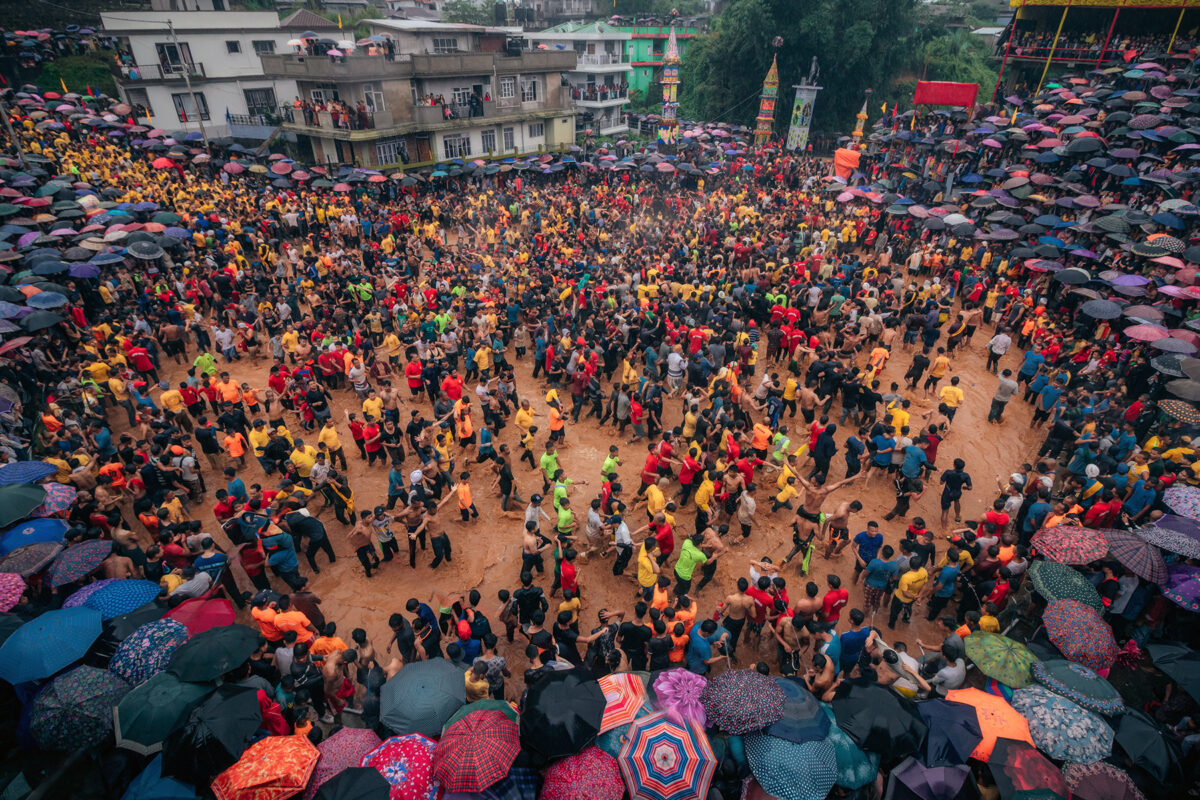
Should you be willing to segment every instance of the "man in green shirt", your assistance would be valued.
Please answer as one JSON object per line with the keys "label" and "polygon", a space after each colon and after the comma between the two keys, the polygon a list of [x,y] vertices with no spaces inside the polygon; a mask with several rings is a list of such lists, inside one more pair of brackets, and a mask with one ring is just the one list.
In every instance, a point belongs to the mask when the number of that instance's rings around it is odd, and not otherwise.
{"label": "man in green shirt", "polygon": [[576,523],[573,512],[570,508],[570,499],[564,496],[561,500],[557,508],[557,514],[556,529],[560,542],[569,540],[572,535]]}
{"label": "man in green shirt", "polygon": [[549,494],[555,475],[559,471],[558,456],[553,442],[548,441],[545,446],[545,451],[542,455],[539,460],[540,467],[543,473],[543,494]]}
{"label": "man in green shirt", "polygon": [[601,480],[608,480],[608,476],[616,472],[617,468],[621,463],[619,456],[619,451],[616,445],[610,446],[608,456],[604,459],[601,470]]}
{"label": "man in green shirt", "polygon": [[703,533],[696,533],[684,540],[675,567],[675,574],[677,581],[675,591],[677,595],[683,595],[690,592],[694,569],[707,563],[710,558],[700,549],[700,545],[703,541]]}

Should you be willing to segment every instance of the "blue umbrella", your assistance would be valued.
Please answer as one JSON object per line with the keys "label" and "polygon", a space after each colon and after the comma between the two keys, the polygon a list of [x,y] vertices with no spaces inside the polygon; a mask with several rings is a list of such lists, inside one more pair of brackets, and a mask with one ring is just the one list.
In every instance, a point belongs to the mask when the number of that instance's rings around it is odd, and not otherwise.
{"label": "blue umbrella", "polygon": [[[6,301],[0,302],[0,319],[11,319],[17,317],[20,312],[20,306]],[[4,467],[0,467],[1,471],[9,465],[5,465]]]}
{"label": "blue umbrella", "polygon": [[27,520],[12,527],[0,535],[0,555],[6,555],[16,549],[31,544],[42,542],[50,542],[61,543],[68,528],[66,521],[56,518],[35,518]]}
{"label": "blue umbrella", "polygon": [[834,746],[837,770],[836,785],[849,789],[858,789],[875,780],[879,768],[880,756],[876,753],[865,753],[837,724],[836,717],[830,704],[822,702],[821,707],[832,723],[827,740]]}
{"label": "blue umbrella", "polygon": [[43,309],[50,309],[64,306],[68,303],[68,299],[62,294],[55,292],[40,292],[27,299],[26,304],[32,308]]}
{"label": "blue umbrella", "polygon": [[838,778],[836,749],[829,740],[809,741],[798,743],[763,734],[747,734],[744,738],[745,750],[752,774],[767,793],[783,800],[824,800]]}
{"label": "blue umbrella", "polygon": [[134,610],[153,600],[159,595],[160,585],[152,581],[127,579],[118,581],[105,586],[87,598],[82,605],[99,610],[104,620],[111,619]]}
{"label": "blue umbrella", "polygon": [[954,765],[965,764],[975,748],[983,739],[976,709],[972,706],[943,699],[933,699],[917,703],[917,710],[928,726],[928,734],[922,750],[922,761],[929,766]]}
{"label": "blue umbrella", "polygon": [[0,646],[0,677],[14,685],[50,676],[82,657],[101,632],[101,614],[94,609],[81,607],[49,611],[22,626]]}
{"label": "blue umbrella", "polygon": [[121,800],[195,800],[198,794],[192,786],[172,778],[162,777],[162,756],[158,755],[129,786]]}
{"label": "blue umbrella", "polygon": [[88,262],[96,265],[103,266],[120,263],[124,262],[124,257],[116,253],[101,253],[91,258]]}
{"label": "blue umbrella", "polygon": [[[0,485],[33,483],[56,473],[58,469],[52,465],[42,461],[17,461],[0,466]],[[0,305],[12,305],[5,303]]]}
{"label": "blue umbrella", "polygon": [[785,693],[784,717],[763,730],[766,734],[797,743],[826,739],[830,726],[829,720],[822,711],[818,699],[797,680],[783,677],[775,677],[775,681]]}
{"label": "blue umbrella", "polygon": [[68,272],[71,277],[86,279],[95,278],[100,275],[100,268],[94,264],[90,263],[78,263],[70,266]]}
{"label": "blue umbrella", "polygon": [[1042,686],[1037,684],[1013,691],[1012,706],[1026,718],[1031,735],[1037,748],[1052,758],[1084,764],[1089,764],[1109,757],[1112,753],[1115,732],[1100,716],[1083,708]]}
{"label": "blue umbrella", "polygon": [[159,619],[147,623],[139,627],[119,644],[109,663],[109,669],[135,686],[145,681],[166,668],[178,647],[188,640],[189,632],[183,624],[171,619]]}
{"label": "blue umbrella", "polygon": [[95,539],[81,542],[68,548],[59,555],[49,573],[50,586],[56,588],[85,576],[97,568],[112,551],[112,541]]}

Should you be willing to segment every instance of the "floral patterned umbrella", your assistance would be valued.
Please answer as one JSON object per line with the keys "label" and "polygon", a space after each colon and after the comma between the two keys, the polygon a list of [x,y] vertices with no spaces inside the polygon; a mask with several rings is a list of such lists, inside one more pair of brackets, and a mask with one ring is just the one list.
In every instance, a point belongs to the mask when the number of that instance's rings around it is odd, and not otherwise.
{"label": "floral patterned umbrella", "polygon": [[251,745],[236,763],[218,775],[210,786],[217,800],[285,800],[295,795],[307,784],[319,757],[319,752],[305,735],[268,736]]}
{"label": "floral patterned umbrella", "polygon": [[699,698],[705,710],[708,726],[716,727],[732,735],[739,735],[763,729],[782,718],[786,698],[781,688],[769,677],[752,670],[728,670],[709,680]]}
{"label": "floral patterned umbrella", "polygon": [[594,746],[589,746],[578,753],[554,762],[546,771],[540,800],[621,800],[626,790],[617,759]]}
{"label": "floral patterned umbrella", "polygon": [[62,544],[55,542],[40,542],[20,547],[12,551],[0,561],[0,570],[28,577],[41,571],[53,561],[63,549]]}
{"label": "floral patterned umbrella", "polygon": [[1100,717],[1039,685],[1035,685],[1014,691],[1013,707],[1026,717],[1035,745],[1051,758],[1087,764],[1106,758],[1111,755],[1115,733]]}
{"label": "floral patterned umbrella", "polygon": [[90,596],[106,586],[122,580],[118,578],[109,578],[97,580],[87,584],[74,592],[63,602],[62,607],[65,608],[83,606]]}
{"label": "floral patterned umbrella", "polygon": [[390,800],[435,800],[438,794],[438,786],[434,781],[432,772],[435,743],[430,739],[420,734],[408,734],[387,739],[380,746],[363,757],[361,766],[374,768],[391,784]]}
{"label": "floral patterned umbrella", "polygon": [[1111,667],[1119,650],[1110,627],[1093,608],[1075,600],[1064,599],[1050,602],[1043,615],[1043,622],[1051,641],[1069,660],[1077,662],[1096,670],[1104,670]]}
{"label": "floral patterned umbrella", "polygon": [[1124,701],[1113,685],[1085,665],[1064,659],[1054,659],[1035,663],[1032,667],[1032,674],[1039,684],[1089,710],[1112,716],[1124,711]]}
{"label": "floral patterned umbrella", "polygon": [[1134,529],[1132,533],[1167,552],[1178,554],[1190,558],[1200,558],[1200,524],[1187,518],[1171,515],[1166,515],[1158,520],[1155,525]]}
{"label": "floral patterned umbrella", "polygon": [[180,623],[166,619],[153,621],[141,626],[118,646],[109,664],[109,669],[135,687],[167,667],[176,649],[188,640],[188,630]]}
{"label": "floral patterned umbrella", "polygon": [[316,746],[320,754],[308,786],[303,795],[303,800],[312,800],[320,787],[339,773],[346,769],[359,766],[365,756],[381,744],[381,740],[372,730],[364,728],[342,728]]}
{"label": "floral patterned umbrella", "polygon": [[1022,687],[1031,684],[1030,666],[1037,661],[1036,656],[1025,646],[1007,637],[982,631],[975,631],[964,640],[966,654],[984,674],[1012,687]]}
{"label": "floral patterned umbrella", "polygon": [[1061,599],[1074,599],[1089,605],[1098,612],[1102,612],[1104,607],[1095,588],[1081,573],[1066,565],[1048,561],[1034,561],[1030,568],[1029,573],[1034,589],[1049,601]]}
{"label": "floral patterned umbrella", "polygon": [[1200,612],[1200,568],[1184,565],[1174,565],[1169,568],[1167,581],[1162,588],[1164,596],[1186,610],[1194,612]]}
{"label": "floral patterned umbrella", "polygon": [[26,586],[24,579],[16,573],[0,573],[0,612],[7,612],[16,606],[24,593]]}
{"label": "floral patterned umbrella", "polygon": [[111,733],[113,725],[112,710],[132,687],[121,678],[107,671],[86,666],[79,666],[53,680],[34,700],[30,716],[30,732],[39,746],[49,750],[72,750],[82,747],[96,747],[103,743]]}
{"label": "floral patterned umbrella", "polygon": [[1103,558],[1109,550],[1108,541],[1100,530],[1084,527],[1063,525],[1039,530],[1032,538],[1031,543],[1036,552],[1053,561],[1064,564],[1086,564]]}
{"label": "floral patterned umbrella", "polygon": [[1062,771],[1073,800],[1147,800],[1127,773],[1105,762],[1096,762],[1091,764],[1082,764],[1072,763],[1065,765]]}
{"label": "floral patterned umbrella", "polygon": [[45,497],[40,505],[28,514],[33,517],[49,517],[66,510],[71,507],[77,496],[77,490],[72,486],[52,482],[41,485],[46,491]]}
{"label": "floral patterned umbrella", "polygon": [[647,700],[645,686],[637,676],[630,673],[614,673],[599,678],[598,682],[605,696],[606,705],[600,731],[602,733],[618,726],[629,724],[638,716],[638,712]]}
{"label": "floral patterned umbrella", "polygon": [[703,727],[707,727],[704,707],[700,699],[707,682],[706,678],[685,669],[671,669],[658,674],[653,684],[653,689],[659,708],[676,713],[683,717],[691,719]]}
{"label": "floral patterned umbrella", "polygon": [[134,610],[154,600],[160,594],[160,586],[155,582],[146,580],[126,579],[107,585],[96,591],[85,600],[83,605],[100,611],[103,619],[111,619]]}
{"label": "floral patterned umbrella", "polygon": [[95,570],[112,551],[112,540],[87,540],[71,546],[59,554],[49,572],[50,587],[55,588],[83,577]]}
{"label": "floral patterned umbrella", "polygon": [[1177,514],[1195,520],[1200,520],[1200,487],[1184,486],[1171,486],[1163,493],[1163,501],[1165,505]]}
{"label": "floral patterned umbrella", "polygon": [[1140,577],[1157,584],[1163,584],[1167,578],[1167,566],[1160,549],[1149,541],[1128,531],[1110,530],[1104,532],[1113,557]]}

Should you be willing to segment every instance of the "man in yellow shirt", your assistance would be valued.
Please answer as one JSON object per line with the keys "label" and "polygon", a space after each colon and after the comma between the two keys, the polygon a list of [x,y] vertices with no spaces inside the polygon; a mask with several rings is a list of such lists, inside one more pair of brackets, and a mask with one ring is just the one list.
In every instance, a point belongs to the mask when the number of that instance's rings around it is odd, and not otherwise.
{"label": "man in yellow shirt", "polygon": [[308,479],[311,474],[312,468],[316,462],[317,449],[304,443],[302,439],[296,439],[294,443],[294,448],[290,453],[289,458],[292,463],[296,467],[297,473],[302,479]]}
{"label": "man in yellow shirt", "polygon": [[108,380],[107,385],[110,393],[114,401],[125,409],[127,413],[129,426],[132,427],[137,424],[137,418],[125,378],[115,375]]}
{"label": "man in yellow shirt", "polygon": [[170,388],[170,383],[164,380],[157,385],[161,391],[159,402],[170,416],[183,424],[188,424],[189,420],[185,410],[185,404],[181,392],[177,389]]}
{"label": "man in yellow shirt", "polygon": [[911,558],[909,570],[901,575],[896,589],[893,594],[890,607],[888,628],[894,631],[896,622],[903,612],[904,623],[910,623],[913,603],[917,600],[928,579],[928,573],[924,566],[924,556],[916,555]]}
{"label": "man in yellow shirt", "polygon": [[318,434],[318,442],[324,445],[328,454],[330,466],[335,466],[336,461],[340,459],[342,470],[347,469],[347,465],[345,455],[341,445],[336,426],[332,418],[328,418]]}
{"label": "man in yellow shirt", "polygon": [[960,379],[957,375],[951,378],[950,385],[943,387],[939,395],[939,399],[942,404],[946,406],[946,415],[952,422],[958,409],[964,399],[964,394],[959,385]]}

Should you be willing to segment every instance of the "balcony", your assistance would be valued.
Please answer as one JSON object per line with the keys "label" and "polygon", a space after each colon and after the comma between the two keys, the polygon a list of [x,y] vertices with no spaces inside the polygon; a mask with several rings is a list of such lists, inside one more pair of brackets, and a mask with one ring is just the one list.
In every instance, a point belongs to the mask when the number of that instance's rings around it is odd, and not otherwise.
{"label": "balcony", "polygon": [[[602,53],[588,54],[584,53],[577,56],[577,67],[575,71],[606,71],[605,67],[618,70],[628,68],[629,60],[628,55],[620,53]],[[594,69],[584,69],[585,67]]]}
{"label": "balcony", "polygon": [[474,105],[454,103],[447,105],[406,105],[397,109],[360,112],[356,109],[348,109],[345,114],[284,106],[279,110],[284,126],[291,132],[349,141],[363,141],[385,136],[459,130],[484,123],[500,124],[548,118],[572,112],[569,106],[550,103],[544,100],[522,103],[513,99],[480,101]]}
{"label": "balcony", "polygon": [[186,77],[192,79],[206,79],[206,71],[202,61],[189,64],[158,64],[136,65],[130,66],[113,64],[111,70],[117,79],[124,83],[139,81],[184,81]]}
{"label": "balcony", "polygon": [[420,77],[428,77],[500,74],[511,74],[533,72],[570,71],[576,64],[576,53],[569,51],[522,51],[519,55],[511,56],[504,53],[467,53],[428,55],[411,55],[412,73]]}
{"label": "balcony", "polygon": [[572,99],[580,106],[587,107],[601,107],[620,104],[628,102],[628,89],[624,87],[612,87],[593,85],[582,87],[572,87],[571,92]]}
{"label": "balcony", "polygon": [[312,56],[300,54],[276,54],[259,56],[266,76],[325,82],[370,81],[396,79],[504,75],[521,73],[570,71],[576,66],[576,53],[568,51],[524,51],[513,57],[504,53],[463,53],[419,55],[397,55],[393,61],[382,55],[354,55],[335,61],[325,56]]}
{"label": "balcony", "polygon": [[285,106],[280,109],[281,116],[287,124],[330,132],[372,131],[377,129],[390,128],[395,124],[392,114],[386,110],[361,112],[356,109],[347,109],[344,113],[309,109],[298,109],[294,107]]}

